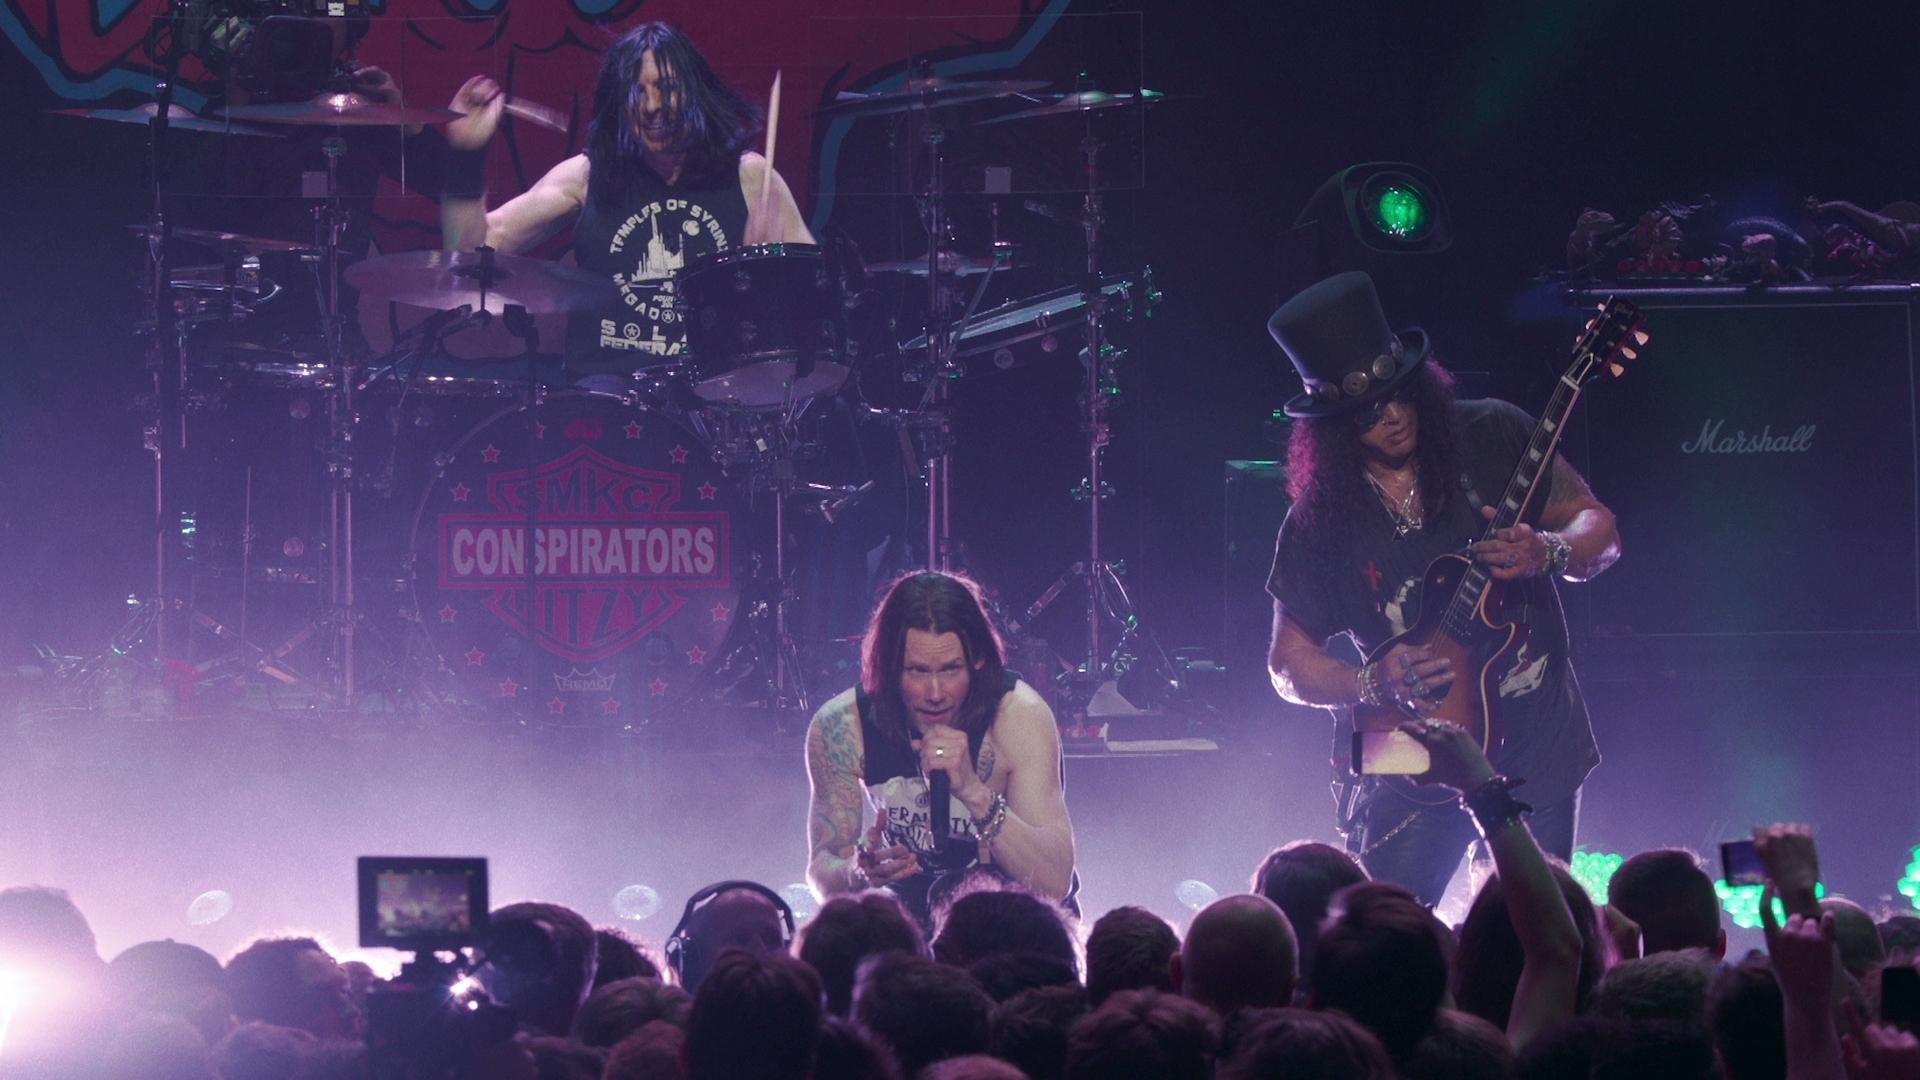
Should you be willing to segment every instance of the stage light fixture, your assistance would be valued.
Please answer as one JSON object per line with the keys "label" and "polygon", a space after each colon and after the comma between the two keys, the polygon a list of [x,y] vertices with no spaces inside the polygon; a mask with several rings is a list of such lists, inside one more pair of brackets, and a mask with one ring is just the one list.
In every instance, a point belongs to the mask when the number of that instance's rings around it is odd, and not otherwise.
{"label": "stage light fixture", "polygon": [[620,918],[637,921],[651,917],[660,910],[661,902],[658,892],[645,884],[632,884],[620,889],[613,898],[613,907]]}
{"label": "stage light fixture", "polygon": [[1373,269],[1369,253],[1411,255],[1440,253],[1450,248],[1453,237],[1452,223],[1437,181],[1421,167],[1405,162],[1377,162],[1354,165],[1334,174],[1311,197],[1292,227],[1297,238],[1310,238],[1319,263],[1313,269],[1318,276],[1351,269]]}
{"label": "stage light fixture", "polygon": [[1897,884],[1897,891],[1908,899],[1910,903],[1916,910],[1920,910],[1920,845],[1910,850],[1910,860],[1905,869],[1904,875]]}
{"label": "stage light fixture", "polygon": [[186,916],[188,923],[193,926],[208,926],[218,922],[230,914],[234,906],[233,897],[227,891],[215,889],[203,892],[194,898],[189,905]]}
{"label": "stage light fixture", "polygon": [[[1739,885],[1730,885],[1724,880],[1715,880],[1714,888],[1723,908],[1736,926],[1748,929],[1761,928],[1760,901],[1764,886],[1759,884]],[[1785,922],[1786,914],[1783,903],[1776,897],[1773,902],[1773,915],[1777,925]],[[1823,883],[1815,882],[1815,898],[1823,898],[1826,892]]]}
{"label": "stage light fixture", "polygon": [[1570,869],[1571,874],[1596,904],[1608,903],[1610,879],[1624,862],[1624,856],[1618,853],[1602,852],[1591,852],[1580,850],[1573,853]]}
{"label": "stage light fixture", "polygon": [[1196,912],[1219,899],[1220,892],[1206,882],[1196,879],[1186,879],[1175,885],[1174,893],[1176,900],[1188,910]]}

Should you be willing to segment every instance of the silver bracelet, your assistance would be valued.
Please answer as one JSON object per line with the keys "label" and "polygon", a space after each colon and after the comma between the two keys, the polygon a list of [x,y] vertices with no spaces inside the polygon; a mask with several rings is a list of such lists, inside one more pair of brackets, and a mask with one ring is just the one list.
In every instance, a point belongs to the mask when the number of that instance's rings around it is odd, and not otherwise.
{"label": "silver bracelet", "polygon": [[1572,551],[1571,545],[1559,533],[1544,531],[1539,534],[1546,545],[1548,554],[1542,571],[1544,575],[1552,577],[1564,575],[1568,567]]}
{"label": "silver bracelet", "polygon": [[974,819],[978,841],[984,843],[991,843],[1003,829],[1008,813],[1008,803],[1003,793],[995,793],[988,812],[984,819],[978,818]]}
{"label": "silver bracelet", "polygon": [[1385,703],[1381,700],[1378,673],[1379,664],[1375,662],[1366,664],[1358,669],[1358,688],[1360,704],[1379,708]]}

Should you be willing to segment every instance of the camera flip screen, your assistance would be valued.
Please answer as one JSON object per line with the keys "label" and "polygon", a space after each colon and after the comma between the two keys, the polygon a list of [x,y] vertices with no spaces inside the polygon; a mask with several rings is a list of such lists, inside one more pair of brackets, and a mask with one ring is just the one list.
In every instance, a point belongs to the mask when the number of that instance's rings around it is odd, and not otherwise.
{"label": "camera flip screen", "polygon": [[416,951],[456,949],[473,943],[484,928],[488,908],[486,860],[480,858],[364,857],[359,860],[360,933],[362,947],[392,947]]}

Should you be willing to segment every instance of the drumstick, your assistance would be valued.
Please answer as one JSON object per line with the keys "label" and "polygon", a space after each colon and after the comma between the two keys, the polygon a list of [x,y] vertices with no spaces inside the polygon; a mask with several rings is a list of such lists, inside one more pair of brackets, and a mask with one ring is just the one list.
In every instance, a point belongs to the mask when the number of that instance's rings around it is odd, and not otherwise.
{"label": "drumstick", "polygon": [[770,93],[770,103],[768,112],[765,156],[767,164],[760,201],[759,216],[762,223],[762,243],[778,238],[767,236],[770,227],[767,222],[774,179],[774,165],[780,107],[782,72],[777,70]]}
{"label": "drumstick", "polygon": [[563,133],[567,133],[569,129],[564,115],[555,109],[518,98],[509,98],[502,107],[505,112],[539,126]]}

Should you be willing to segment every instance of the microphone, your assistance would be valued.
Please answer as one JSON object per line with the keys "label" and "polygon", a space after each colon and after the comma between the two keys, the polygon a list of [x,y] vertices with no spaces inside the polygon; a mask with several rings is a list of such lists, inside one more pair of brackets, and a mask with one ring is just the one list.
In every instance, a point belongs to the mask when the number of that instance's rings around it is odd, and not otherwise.
{"label": "microphone", "polygon": [[944,770],[937,770],[929,776],[929,795],[930,825],[935,843],[944,843],[949,837],[951,831],[950,810],[951,806],[950,787],[950,774]]}

